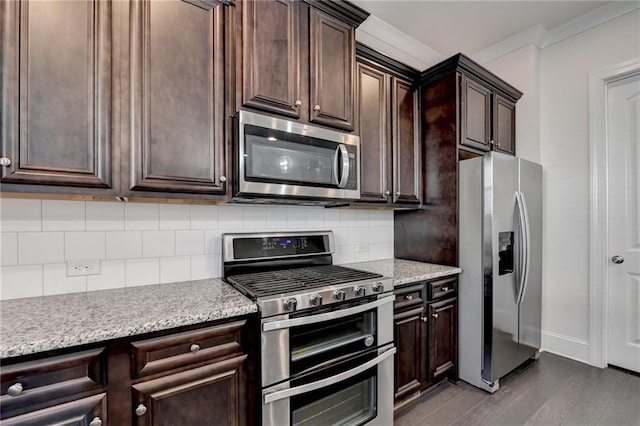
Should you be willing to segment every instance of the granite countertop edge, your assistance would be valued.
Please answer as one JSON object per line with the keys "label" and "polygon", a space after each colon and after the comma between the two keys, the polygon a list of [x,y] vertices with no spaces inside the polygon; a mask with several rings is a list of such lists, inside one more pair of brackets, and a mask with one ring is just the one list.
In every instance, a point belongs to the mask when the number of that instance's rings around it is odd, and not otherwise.
{"label": "granite countertop edge", "polygon": [[394,286],[398,287],[417,282],[456,275],[462,272],[462,268],[443,265],[400,259],[389,258],[375,261],[359,262],[351,263],[344,265],[352,268],[380,274],[386,277],[394,279]]}

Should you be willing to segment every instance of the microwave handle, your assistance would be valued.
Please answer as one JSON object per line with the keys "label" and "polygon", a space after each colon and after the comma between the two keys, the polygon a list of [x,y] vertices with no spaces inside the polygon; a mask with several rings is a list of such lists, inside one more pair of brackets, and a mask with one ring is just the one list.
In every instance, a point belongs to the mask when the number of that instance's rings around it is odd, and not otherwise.
{"label": "microwave handle", "polygon": [[[350,163],[348,152],[346,146],[343,144],[339,144],[334,154],[334,177],[337,184],[339,188],[345,188],[349,177]],[[339,177],[338,172],[339,167],[341,167],[341,178]],[[340,163],[340,159],[342,160]]]}

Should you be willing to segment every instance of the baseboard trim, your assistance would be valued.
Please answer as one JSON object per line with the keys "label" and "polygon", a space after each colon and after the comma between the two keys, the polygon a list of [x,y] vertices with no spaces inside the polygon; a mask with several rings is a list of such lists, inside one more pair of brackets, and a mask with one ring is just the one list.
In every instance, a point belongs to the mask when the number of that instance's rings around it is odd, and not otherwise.
{"label": "baseboard trim", "polygon": [[583,363],[589,364],[589,344],[587,341],[548,331],[542,331],[542,350],[548,352]]}

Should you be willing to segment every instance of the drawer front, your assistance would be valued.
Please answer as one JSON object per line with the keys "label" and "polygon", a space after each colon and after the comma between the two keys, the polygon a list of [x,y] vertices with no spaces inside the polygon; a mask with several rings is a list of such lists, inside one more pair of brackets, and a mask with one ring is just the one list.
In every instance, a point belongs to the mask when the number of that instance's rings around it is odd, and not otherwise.
{"label": "drawer front", "polygon": [[396,298],[394,302],[394,311],[402,310],[423,304],[426,299],[425,296],[425,287],[423,282],[417,285],[408,285],[410,286],[396,288],[394,291]]}
{"label": "drawer front", "polygon": [[81,395],[88,395],[103,390],[106,385],[106,351],[104,347],[90,350],[5,366],[2,366],[0,376],[1,388],[0,405],[2,418],[14,416],[27,412],[56,405],[76,398]]}
{"label": "drawer front", "polygon": [[107,400],[106,393],[102,393],[97,395],[61,404],[9,418],[0,422],[1,426],[22,426],[45,425],[87,425],[96,424],[100,421],[102,425],[107,425],[107,409],[106,411]]}
{"label": "drawer front", "polygon": [[131,343],[131,348],[133,363],[133,374],[134,378],[146,376],[157,373],[170,371],[189,366],[214,359],[223,359],[243,353],[241,342],[241,331],[246,321],[242,320],[230,323],[144,340]]}
{"label": "drawer front", "polygon": [[434,300],[450,296],[455,295],[457,291],[457,277],[452,277],[450,278],[442,279],[429,282],[427,286],[428,288],[428,294],[429,300]]}

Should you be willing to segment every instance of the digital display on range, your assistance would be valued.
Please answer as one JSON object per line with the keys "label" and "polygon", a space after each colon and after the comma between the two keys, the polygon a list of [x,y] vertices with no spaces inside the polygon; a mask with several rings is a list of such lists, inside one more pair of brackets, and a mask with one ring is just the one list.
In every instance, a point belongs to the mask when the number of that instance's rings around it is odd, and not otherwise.
{"label": "digital display on range", "polygon": [[307,235],[305,236],[267,237],[263,238],[247,238],[237,239],[233,240],[235,259],[244,259],[278,256],[286,256],[323,253],[329,251],[328,237],[320,235],[312,236]]}

